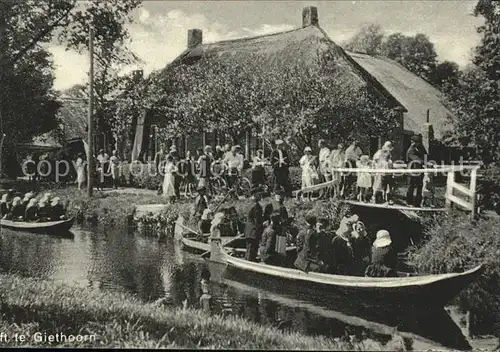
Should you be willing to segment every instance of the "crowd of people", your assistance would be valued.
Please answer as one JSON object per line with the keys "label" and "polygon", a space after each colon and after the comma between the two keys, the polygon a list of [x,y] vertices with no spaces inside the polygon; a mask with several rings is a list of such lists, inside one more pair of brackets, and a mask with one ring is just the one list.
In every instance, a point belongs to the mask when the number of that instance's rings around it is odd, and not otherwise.
{"label": "crowd of people", "polygon": [[312,215],[306,217],[306,228],[300,232],[289,215],[284,203],[284,192],[277,191],[272,201],[266,201],[266,195],[259,186],[252,189],[252,204],[243,222],[234,207],[221,210],[214,213],[209,207],[209,201],[206,194],[206,187],[198,187],[198,194],[194,206],[195,219],[198,223],[198,233],[207,236],[217,231],[216,237],[242,235],[246,241],[245,260],[257,261],[258,256],[263,263],[279,266],[287,265],[287,244],[297,245],[297,256],[293,266],[301,270],[344,275],[362,275],[384,277],[397,276],[397,255],[393,249],[390,234],[385,230],[378,231],[375,241],[371,244],[363,224],[356,215],[344,218],[334,234],[331,230],[327,219],[318,219]]}
{"label": "crowd of people", "polygon": [[[197,155],[193,157],[188,150],[184,158],[180,158],[179,154],[176,147],[172,146],[167,154],[163,148],[156,154],[154,161],[157,173],[164,175],[163,182],[158,191],[173,202],[180,197],[180,186],[182,178],[189,184],[204,187],[208,190],[212,188],[211,179],[214,174],[222,174],[224,169],[229,189],[233,187],[241,176],[245,165],[245,161],[239,145],[232,146],[228,144],[223,148],[217,145],[214,152],[212,147],[208,145],[203,148],[199,147],[196,151]],[[217,161],[217,165],[213,164]]]}
{"label": "crowd of people", "polygon": [[[325,194],[335,198],[354,198],[361,202],[383,203],[394,204],[390,196],[394,186],[394,175],[387,173],[377,173],[367,172],[371,169],[381,169],[385,170],[394,168],[392,152],[394,148],[389,140],[371,157],[363,152],[355,139],[346,149],[343,143],[339,143],[335,149],[329,149],[323,139],[318,142],[318,155],[313,155],[313,151],[309,146],[304,149],[304,154],[299,162],[302,169],[302,190],[319,183],[330,182]],[[407,203],[411,207],[434,206],[434,189],[432,173],[416,173],[409,176],[409,184],[406,195]],[[419,134],[412,137],[412,142],[406,154],[406,159],[411,169],[421,169],[425,167],[425,160],[427,152],[422,144],[422,138]],[[345,168],[355,168],[362,171],[345,173],[334,170]],[[311,199],[312,192],[303,192],[302,199]]]}
{"label": "crowd of people", "polygon": [[[320,183],[329,182],[329,186],[319,194],[324,197],[356,199],[361,202],[383,203],[394,204],[391,195],[394,188],[394,175],[386,173],[363,172],[359,169],[393,169],[393,145],[389,140],[371,157],[363,152],[356,139],[346,148],[342,142],[333,148],[329,148],[324,140],[319,140],[317,154],[308,145],[304,150],[304,154],[298,162],[302,170],[301,181],[301,188],[304,189]],[[277,139],[269,158],[265,158],[263,150],[257,150],[251,164],[247,165],[239,145],[232,146],[228,144],[223,147],[217,145],[214,152],[210,145],[197,149],[197,154],[194,158],[188,151],[184,159],[180,157],[174,145],[168,154],[162,149],[155,155],[155,164],[158,172],[163,171],[165,176],[161,188],[164,195],[170,199],[177,199],[180,195],[179,189],[182,178],[194,186],[205,187],[210,193],[214,174],[222,175],[222,169],[229,188],[233,188],[242,175],[242,170],[249,166],[251,170],[251,182],[254,187],[264,187],[266,183],[266,166],[271,165],[274,188],[274,192],[280,191],[291,197],[291,188],[289,176],[290,158],[283,140]],[[432,174],[419,173],[408,177],[409,183],[406,196],[408,205],[416,207],[433,206],[434,190]],[[422,135],[414,135],[405,159],[412,169],[424,168],[427,152],[422,144]],[[302,192],[302,200],[311,200],[313,192]],[[358,169],[356,172],[340,172],[335,170],[341,168]]]}
{"label": "crowd of people", "polygon": [[66,219],[66,205],[62,203],[60,197],[54,196],[49,192],[45,193],[37,197],[34,193],[30,192],[26,193],[23,197],[17,196],[16,197],[15,190],[11,189],[2,195],[0,202],[0,213],[1,219],[16,221],[32,222],[53,221],[57,221]]}

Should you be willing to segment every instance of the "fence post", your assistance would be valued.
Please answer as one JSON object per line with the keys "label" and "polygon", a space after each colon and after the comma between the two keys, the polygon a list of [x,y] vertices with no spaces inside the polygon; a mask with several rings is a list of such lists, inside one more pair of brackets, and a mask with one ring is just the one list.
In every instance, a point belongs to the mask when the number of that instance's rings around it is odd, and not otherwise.
{"label": "fence post", "polygon": [[453,170],[449,170],[447,176],[447,183],[445,197],[445,207],[449,210],[451,209],[452,203],[450,199],[449,198],[453,193],[453,188],[455,176],[454,178],[454,172]]}
{"label": "fence post", "polygon": [[472,222],[475,218],[476,212],[477,211],[476,206],[476,187],[477,179],[476,181],[477,175],[477,168],[475,168],[471,171],[470,178],[470,187],[471,201],[470,199],[472,211],[471,214],[470,219]]}

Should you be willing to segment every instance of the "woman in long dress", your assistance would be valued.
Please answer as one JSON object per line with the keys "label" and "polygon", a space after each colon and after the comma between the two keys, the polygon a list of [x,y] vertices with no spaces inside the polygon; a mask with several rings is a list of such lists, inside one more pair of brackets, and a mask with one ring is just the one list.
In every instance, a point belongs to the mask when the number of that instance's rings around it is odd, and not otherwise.
{"label": "woman in long dress", "polygon": [[79,153],[78,156],[76,163],[77,180],[78,188],[79,189],[81,189],[81,185],[85,182],[85,166],[82,153]]}
{"label": "woman in long dress", "polygon": [[[387,192],[388,180],[389,174],[375,173],[373,180],[373,192],[372,203],[379,203],[380,197],[383,203],[387,201]],[[393,167],[389,159],[389,152],[386,150],[382,150],[378,156],[378,159],[374,160],[374,169],[388,169]]]}
{"label": "woman in long dress", "polygon": [[167,158],[167,162],[165,166],[165,173],[163,185],[163,195],[171,201],[175,199],[176,194],[175,189],[175,173],[178,171],[177,168],[173,162],[173,158],[170,154]]}
{"label": "woman in long dress", "polygon": [[[312,154],[312,150],[310,147],[306,147],[304,150],[305,155],[303,155],[299,162],[302,169],[302,184],[301,188],[303,189],[314,185],[314,176],[316,172],[314,164],[314,158]],[[308,197],[310,200],[311,192],[308,192]]]}
{"label": "woman in long dress", "polygon": [[118,186],[119,168],[119,161],[116,150],[114,150],[113,149],[111,158],[109,160],[110,169],[110,173],[112,177],[112,182],[114,190],[115,188],[116,190]]}

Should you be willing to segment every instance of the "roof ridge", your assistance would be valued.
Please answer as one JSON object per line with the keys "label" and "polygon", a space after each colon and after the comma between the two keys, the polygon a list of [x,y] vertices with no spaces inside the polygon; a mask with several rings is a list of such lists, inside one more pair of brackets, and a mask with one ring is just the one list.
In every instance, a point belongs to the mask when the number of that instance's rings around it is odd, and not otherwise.
{"label": "roof ridge", "polygon": [[205,43],[201,43],[200,46],[223,43],[230,43],[241,42],[249,40],[274,36],[278,35],[285,34],[297,31],[313,26],[314,25],[310,25],[310,26],[295,28],[290,30],[278,32],[259,35],[255,36],[247,37],[243,37],[239,38],[222,40],[218,41],[209,42]]}

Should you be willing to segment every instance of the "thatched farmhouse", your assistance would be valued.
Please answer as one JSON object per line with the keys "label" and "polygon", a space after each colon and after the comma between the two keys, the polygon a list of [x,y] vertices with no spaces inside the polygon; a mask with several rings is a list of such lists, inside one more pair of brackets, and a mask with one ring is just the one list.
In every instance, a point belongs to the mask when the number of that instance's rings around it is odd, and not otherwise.
{"label": "thatched farmhouse", "polygon": [[[318,11],[316,7],[305,7],[302,14],[302,27],[294,30],[269,35],[210,43],[203,43],[203,34],[201,29],[192,29],[188,31],[187,49],[160,73],[169,76],[176,68],[191,65],[201,59],[209,57],[213,60],[223,60],[226,64],[248,56],[257,57],[260,68],[272,67],[271,62],[283,66],[297,63],[306,67],[320,61],[328,61],[335,65],[339,74],[339,79],[345,80],[354,85],[366,86],[379,97],[394,114],[398,128],[392,138],[396,146],[396,156],[401,157],[409,145],[411,136],[416,133],[422,133],[426,145],[434,138],[439,139],[445,131],[447,118],[452,115],[443,103],[444,97],[438,90],[429,83],[412,73],[395,61],[382,57],[346,51],[329,38],[319,25]],[[149,139],[155,139],[155,131],[170,120],[168,116],[153,117],[145,113],[138,121],[133,157],[153,156],[158,143]],[[209,144],[213,146],[226,143],[224,139],[218,131],[206,131],[187,137],[176,138],[174,142],[182,153],[188,150],[193,151],[197,146]],[[247,158],[264,145],[257,130],[250,129],[240,141]],[[366,152],[373,153],[383,142],[379,136],[373,135],[371,139],[362,141]],[[337,131],[329,131],[333,136]]]}

